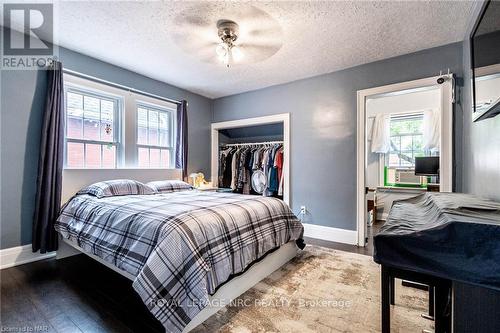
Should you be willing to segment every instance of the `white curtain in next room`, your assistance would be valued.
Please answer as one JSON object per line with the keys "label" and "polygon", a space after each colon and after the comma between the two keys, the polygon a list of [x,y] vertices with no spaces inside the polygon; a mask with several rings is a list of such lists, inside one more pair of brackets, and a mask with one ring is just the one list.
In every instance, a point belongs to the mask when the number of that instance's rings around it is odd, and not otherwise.
{"label": "white curtain in next room", "polygon": [[377,114],[375,117],[372,131],[371,146],[371,153],[381,153],[386,154],[390,149],[390,114]]}
{"label": "white curtain in next room", "polygon": [[430,109],[424,111],[423,120],[423,140],[424,150],[439,149],[440,139],[440,134],[441,112],[436,109]]}

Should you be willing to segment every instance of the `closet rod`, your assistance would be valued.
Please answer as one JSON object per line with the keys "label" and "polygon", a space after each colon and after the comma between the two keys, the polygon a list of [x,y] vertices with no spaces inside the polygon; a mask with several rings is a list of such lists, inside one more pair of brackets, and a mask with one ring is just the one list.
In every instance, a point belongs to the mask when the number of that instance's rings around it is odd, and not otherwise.
{"label": "closet rod", "polygon": [[246,146],[257,145],[274,144],[283,144],[283,141],[269,141],[265,142],[261,142],[249,143],[243,143],[227,144],[223,144],[220,146]]}

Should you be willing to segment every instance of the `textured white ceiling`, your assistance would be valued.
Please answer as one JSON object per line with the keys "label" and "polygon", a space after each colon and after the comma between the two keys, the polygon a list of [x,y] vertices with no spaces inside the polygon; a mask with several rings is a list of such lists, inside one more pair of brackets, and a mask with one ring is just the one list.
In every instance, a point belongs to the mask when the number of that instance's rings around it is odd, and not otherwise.
{"label": "textured white ceiling", "polygon": [[[309,77],[461,40],[464,35],[472,3],[463,1],[369,2],[352,1],[348,2],[253,2],[252,5],[268,14],[282,27],[282,47],[272,56],[260,62],[230,68],[200,60],[195,52],[186,53],[173,40],[178,37],[178,19],[191,11],[201,11],[209,18],[225,18],[226,7],[234,8],[234,3],[218,3],[210,6],[194,2],[115,2],[60,2],[57,9],[56,28],[60,45],[136,72],[212,98],[234,94]],[[200,38],[195,31],[186,31],[186,38]],[[216,35],[216,26],[212,34]]]}

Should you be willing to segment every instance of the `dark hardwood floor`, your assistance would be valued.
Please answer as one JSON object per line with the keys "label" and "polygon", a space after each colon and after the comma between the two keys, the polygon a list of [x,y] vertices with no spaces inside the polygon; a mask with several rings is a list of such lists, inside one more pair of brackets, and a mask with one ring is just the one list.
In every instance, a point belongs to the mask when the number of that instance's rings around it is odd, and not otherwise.
{"label": "dark hardwood floor", "polygon": [[[0,324],[2,331],[19,332],[62,332],[66,333],[79,332],[121,332],[164,332],[163,327],[149,312],[133,289],[129,280],[82,254],[60,260],[51,259],[5,269],[0,271],[1,300]],[[368,255],[373,253],[371,237],[370,232],[368,246],[364,248],[313,239],[306,239],[306,244],[312,244]],[[380,226],[377,225],[369,231],[377,232]]]}
{"label": "dark hardwood floor", "polygon": [[24,327],[39,327],[41,332],[164,332],[162,325],[154,319],[133,289],[129,280],[83,254],[60,260],[51,259],[1,270],[1,316],[0,320],[3,332],[8,328],[13,332],[17,329],[22,332]]}

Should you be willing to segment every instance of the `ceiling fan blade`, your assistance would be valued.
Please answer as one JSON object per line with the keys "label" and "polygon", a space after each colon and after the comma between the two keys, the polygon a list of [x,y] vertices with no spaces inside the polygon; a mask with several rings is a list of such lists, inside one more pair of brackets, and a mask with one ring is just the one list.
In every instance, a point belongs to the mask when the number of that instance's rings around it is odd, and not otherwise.
{"label": "ceiling fan blade", "polygon": [[245,32],[246,35],[252,37],[260,37],[264,36],[274,38],[276,38],[276,36],[280,36],[282,33],[281,27],[276,27],[262,28],[257,28],[246,31]]}
{"label": "ceiling fan blade", "polygon": [[280,48],[282,45],[282,43],[277,41],[266,42],[256,41],[251,41],[253,42],[236,43],[237,46],[242,48],[255,47],[269,47]]}
{"label": "ceiling fan blade", "polygon": [[183,32],[177,31],[171,33],[170,36],[173,42],[183,49],[187,51],[194,51],[199,48],[202,48],[207,46],[211,46],[215,47],[220,41],[220,39],[212,33],[204,31],[199,31],[192,33],[187,34]]}

